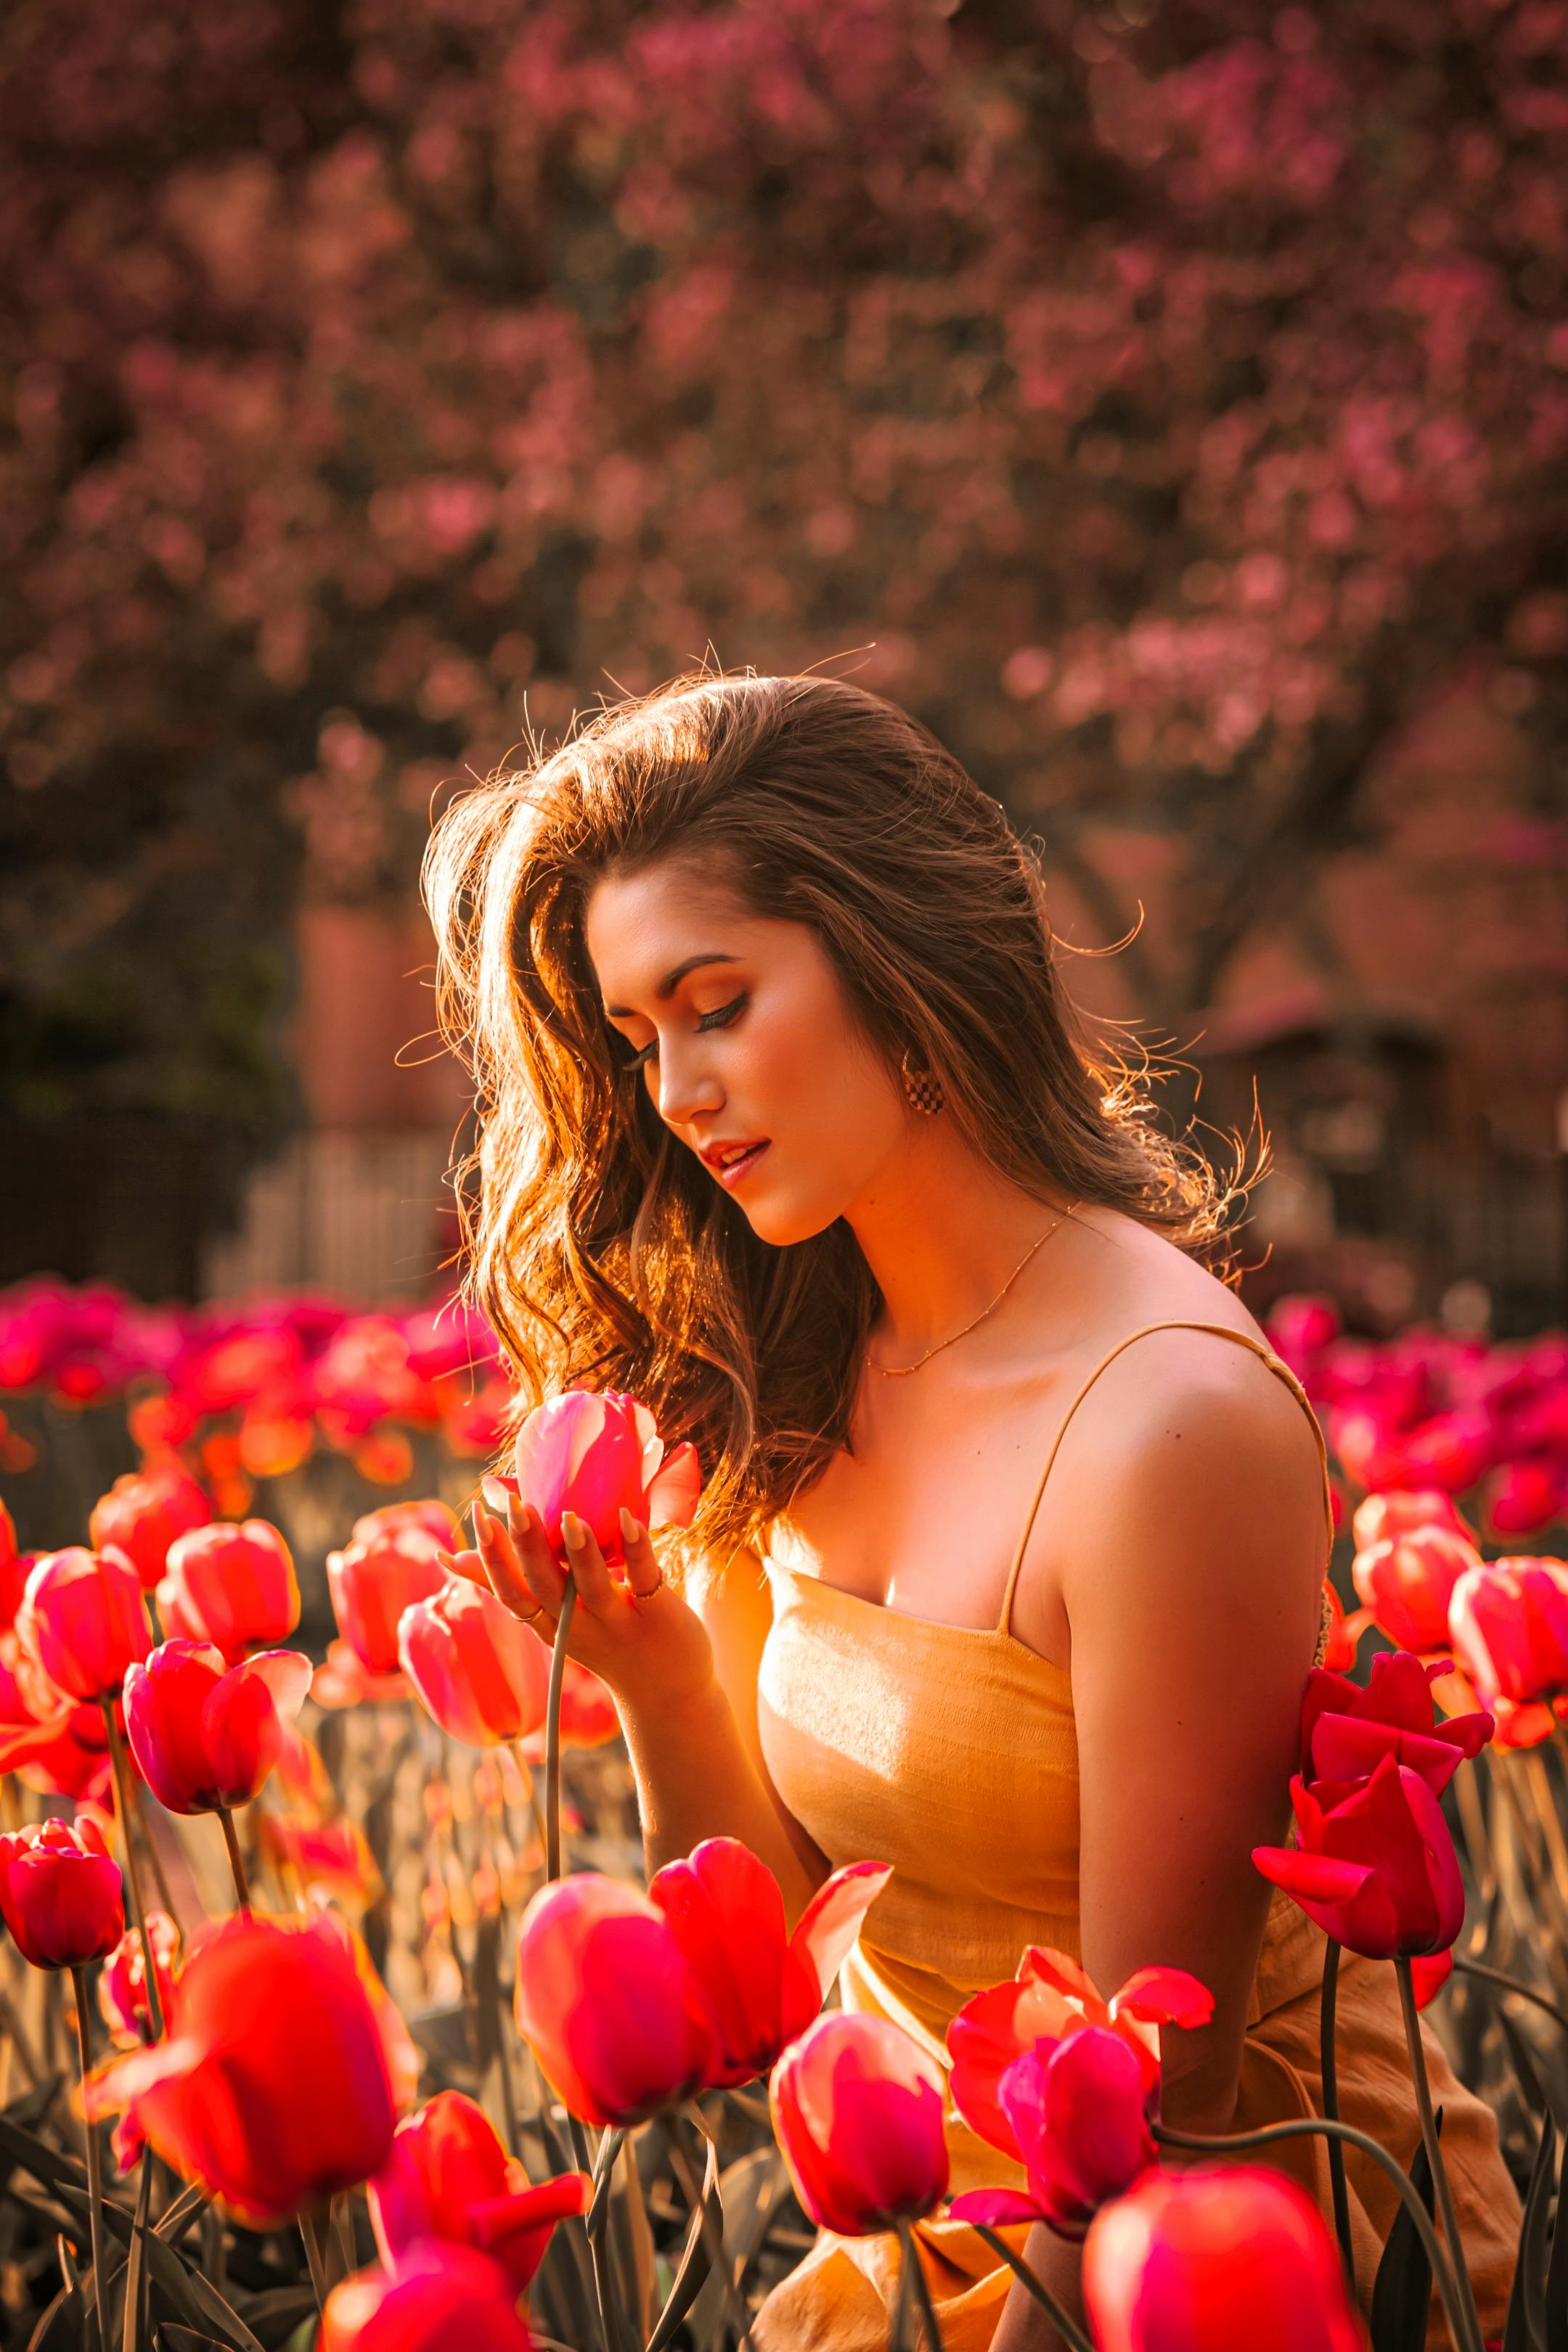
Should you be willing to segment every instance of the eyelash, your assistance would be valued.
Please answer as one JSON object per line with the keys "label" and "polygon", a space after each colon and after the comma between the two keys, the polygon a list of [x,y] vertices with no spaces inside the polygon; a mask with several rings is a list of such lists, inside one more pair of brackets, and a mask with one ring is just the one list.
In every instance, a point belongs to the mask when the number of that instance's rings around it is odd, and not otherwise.
{"label": "eyelash", "polygon": [[[731,1026],[744,1009],[749,999],[743,992],[728,1003],[700,1018],[697,1024],[700,1032]],[[657,1048],[657,1039],[629,1057],[625,1066],[628,1072],[639,1072],[654,1058]]]}

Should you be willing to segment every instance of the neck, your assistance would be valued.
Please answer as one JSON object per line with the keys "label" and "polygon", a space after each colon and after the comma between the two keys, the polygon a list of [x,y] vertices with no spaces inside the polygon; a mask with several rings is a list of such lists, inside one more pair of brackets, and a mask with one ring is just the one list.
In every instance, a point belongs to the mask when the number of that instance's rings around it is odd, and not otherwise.
{"label": "neck", "polygon": [[977,1158],[940,1119],[929,1129],[918,1129],[846,1215],[886,1302],[876,1338],[878,1357],[897,1362],[937,1345],[990,1306],[1029,1249],[1070,1204],[1058,1186],[1036,1198]]}

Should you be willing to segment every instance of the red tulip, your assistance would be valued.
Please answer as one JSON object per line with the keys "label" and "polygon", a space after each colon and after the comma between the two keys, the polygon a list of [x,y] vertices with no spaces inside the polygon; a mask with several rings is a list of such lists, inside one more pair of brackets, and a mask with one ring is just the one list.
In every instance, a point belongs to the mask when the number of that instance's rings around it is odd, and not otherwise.
{"label": "red tulip", "polygon": [[1123,2192],[1156,2159],[1143,2070],[1129,2041],[1108,2028],[1089,2026],[1061,2040],[1040,2040],[1010,2064],[1000,2078],[999,2104],[1027,2175],[1027,2190],[980,2189],[955,2198],[951,2210],[956,2219],[999,2227],[1041,2220],[1063,2237],[1080,2238],[1101,2204]]}
{"label": "red tulip", "polygon": [[[114,2043],[121,2048],[137,2049],[151,2036],[151,2013],[146,1993],[145,1958],[141,1934],[130,1927],[108,1957],[97,1981],[100,2007]],[[147,1914],[146,1926],[153,1949],[162,2011],[166,2019],[173,2014],[180,1940],[179,1927],[167,1913],[154,1909]]]}
{"label": "red tulip", "polygon": [[326,1564],[330,1591],[340,1632],[369,1675],[387,1676],[398,1674],[398,1625],[405,1609],[439,1591],[447,1578],[438,1540],[421,1528],[406,1527],[329,1554]]}
{"label": "red tulip", "polygon": [[700,1476],[694,1446],[682,1442],[667,1456],[652,1414],[636,1399],[621,1392],[573,1390],[530,1412],[518,1433],[513,1465],[515,1489],[538,1514],[547,1539],[559,1557],[563,1555],[562,1513],[570,1510],[591,1528],[606,1563],[624,1560],[618,1513],[623,1506],[643,1525],[689,1525],[700,1495]]}
{"label": "red tulip", "polygon": [[1405,1469],[1409,1477],[1451,1494],[1468,1490],[1479,1480],[1490,1459],[1490,1432],[1486,1417],[1475,1412],[1447,1411],[1434,1415],[1404,1436]]}
{"label": "red tulip", "polygon": [[1568,1489],[1561,1474],[1547,1462],[1530,1460],[1507,1463],[1500,1466],[1486,1486],[1485,1517],[1497,1537],[1531,1535],[1551,1524],[1568,1497]]}
{"label": "red tulip", "polygon": [[1435,1524],[1373,1542],[1356,1553],[1351,1570],[1357,1593],[1378,1626],[1396,1646],[1425,1655],[1447,1649],[1448,1641],[1447,1606],[1454,1585],[1465,1570],[1479,1564],[1480,1555],[1466,1538]]}
{"label": "red tulip", "polygon": [[96,1706],[71,1703],[21,1651],[15,1633],[0,1638],[5,1654],[0,1656],[0,1772],[15,1769],[24,1784],[42,1793],[81,1798],[104,1796],[112,1777],[102,1711]]}
{"label": "red tulip", "polygon": [[414,1602],[404,1613],[398,1628],[398,1651],[404,1672],[433,1719],[454,1738],[477,1747],[510,1742],[539,1728],[545,1717],[551,1654],[539,1637],[490,1593],[462,1579],[451,1577],[433,1597]]}
{"label": "red tulip", "polygon": [[[16,1543],[15,1526],[4,1504],[0,1501],[0,1632],[12,1627],[23,1595],[26,1575],[36,1556],[19,1552]],[[5,1433],[0,1421],[0,1436]]]}
{"label": "red tulip", "polygon": [[712,2087],[738,2085],[770,2069],[784,2048],[816,2017],[870,1906],[891,1874],[888,1865],[868,1863],[850,1864],[829,1876],[802,1916],[793,1937],[786,1937],[783,1896],[773,1874],[746,1846],[731,1838],[700,1843],[689,1858],[664,1866],[649,1884],[649,1898],[660,1908],[706,1995],[718,2026],[718,2052],[708,2081]]}
{"label": "red tulip", "polygon": [[387,2161],[369,2184],[370,2214],[379,2252],[390,2271],[422,2241],[437,2240],[476,2247],[502,2265],[516,2294],[525,2290],[540,2265],[557,2221],[584,2212],[592,2187],[586,2176],[574,2171],[532,2188],[520,2162],[509,2157],[488,2116],[471,2098],[449,2089],[437,2094],[418,2113],[398,2125]]}
{"label": "red tulip", "polygon": [[208,1496],[175,1456],[170,1455],[119,1477],[94,1507],[89,1523],[89,1538],[95,1550],[113,1547],[131,1561],[144,1590],[155,1588],[163,1573],[169,1547],[181,1534],[207,1523],[213,1515]]}
{"label": "red tulip", "polygon": [[1082,2281],[1085,2306],[1099,2352],[1363,2352],[1365,2337],[1347,2298],[1338,2252],[1315,2202],[1281,2173],[1263,2167],[1226,2166],[1151,2173],[1095,2219],[1085,2245]]}
{"label": "red tulip", "polygon": [[685,2097],[709,2079],[717,2059],[717,2033],[706,1998],[664,1914],[642,1894],[596,1873],[580,1873],[538,1890],[521,1922],[515,1988],[516,2020],[544,2073],[573,2115],[596,2125],[626,2125]]}
{"label": "red tulip", "polygon": [[1470,1570],[1456,1584],[1449,1603],[1449,1631],[1458,1659],[1486,1700],[1510,1708],[1549,1703],[1568,1691],[1568,1567],[1557,1560],[1510,1557]]}
{"label": "red tulip", "polygon": [[41,1557],[29,1573],[16,1628],[22,1648],[57,1689],[84,1703],[119,1695],[129,1664],[145,1658],[152,1648],[152,1631],[140,1580],[131,1563],[112,1549],[99,1554],[78,1546]]}
{"label": "red tulip", "polygon": [[1450,1494],[1436,1488],[1398,1489],[1366,1495],[1352,1517],[1352,1539],[1357,1552],[1369,1549],[1373,1544],[1435,1526],[1475,1542],[1475,1530],[1458,1511]]}
{"label": "red tulip", "polygon": [[1352,1950],[1373,1958],[1438,1951],[1452,1944],[1463,1921],[1464,1893],[1452,1842],[1438,1800],[1421,1775],[1385,1755],[1367,1780],[1352,1785],[1321,1782],[1311,1789],[1294,1778],[1291,1791],[1300,1839],[1300,1848],[1254,1847],[1253,1859],[1266,1879],[1284,1888],[1324,1931]]}
{"label": "red tulip", "polygon": [[1151,2115],[1157,2098],[1160,2071],[1160,2026],[1170,2023],[1195,2029],[1213,2016],[1213,1998],[1197,1979],[1182,1970],[1152,1967],[1136,1972],[1107,2004],[1079,1965],[1065,1954],[1048,1948],[1029,1948],[1023,1953],[1016,1979],[983,1991],[960,2009],[949,2028],[948,2045],[952,2063],[949,2088],[954,2105],[976,2132],[1004,2152],[1022,2160],[1016,2133],[1002,2104],[1001,2083],[1009,2067],[1042,2041],[1059,2042],[1090,2027],[1112,2031],[1123,2039],[1137,2060]]}
{"label": "red tulip", "polygon": [[1361,1640],[1371,1622],[1369,1612],[1362,1608],[1347,1614],[1332,1583],[1325,1578],[1322,1589],[1329,1603],[1330,1625],[1323,1663],[1326,1669],[1338,1674],[1348,1674],[1354,1665]]}
{"label": "red tulip", "polygon": [[944,2197],[950,2178],[941,2071],[914,2041],[891,2021],[869,2012],[834,2011],[820,2018],[779,2057],[769,2085],[774,2131],[801,2204],[816,2225],[846,2237],[868,2235],[924,2216]]}
{"label": "red tulip", "polygon": [[1340,1675],[1316,1668],[1310,1676],[1301,1708],[1300,1776],[1307,1781],[1349,1782],[1367,1777],[1385,1754],[1421,1775],[1436,1796],[1442,1794],[1463,1759],[1475,1757],[1491,1735],[1495,1724],[1489,1713],[1477,1712],[1440,1719],[1433,1700],[1431,1684],[1447,1674],[1447,1660],[1426,1664],[1411,1653],[1399,1651],[1374,1656],[1365,1688]]}
{"label": "red tulip", "polygon": [[1410,1962],[1414,1996],[1417,2010],[1426,2009],[1452,1977],[1454,1964],[1452,1949],[1435,1954],[1413,1956]]}
{"label": "red tulip", "polygon": [[56,1818],[0,1837],[0,1909],[20,1952],[35,1967],[50,1969],[80,1967],[111,1953],[125,1929],[121,1874],[95,1822],[89,1817],[75,1828]]}
{"label": "red tulip", "polygon": [[391,2064],[380,2018],[339,1927],[321,1918],[291,1927],[241,1916],[226,1921],[195,1948],[180,1979],[167,2040],[112,2063],[88,2088],[89,2116],[126,2108],[132,2126],[185,2179],[197,2181],[247,2227],[271,2227],[311,2203],[367,2179],[388,2158],[396,2117]]}
{"label": "red tulip", "polygon": [[129,1746],[151,1788],[169,1811],[186,1814],[242,1806],[256,1797],[281,1751],[284,1724],[293,1720],[310,1690],[311,1669],[309,1659],[297,1652],[274,1650],[226,1669],[222,1653],[211,1645],[174,1638],[155,1648],[145,1664],[133,1664],[127,1673],[124,1699]]}
{"label": "red tulip", "polygon": [[382,1506],[363,1514],[354,1521],[351,1532],[351,1542],[367,1545],[411,1528],[432,1537],[442,1549],[451,1551],[458,1538],[458,1520],[449,1507],[437,1498],[419,1498]]}
{"label": "red tulip", "polygon": [[280,1533],[267,1521],[253,1518],[237,1525],[216,1521],[178,1537],[169,1549],[166,1571],[155,1595],[164,1631],[171,1635],[215,1644],[232,1664],[251,1647],[274,1648],[285,1643],[300,1622],[300,1597],[292,1557]]}
{"label": "red tulip", "polygon": [[318,2337],[318,2352],[531,2352],[531,2338],[517,2310],[515,2291],[500,2264],[467,2247],[432,2242],[409,2251],[394,2272],[365,2270],[341,2282],[327,2297]]}

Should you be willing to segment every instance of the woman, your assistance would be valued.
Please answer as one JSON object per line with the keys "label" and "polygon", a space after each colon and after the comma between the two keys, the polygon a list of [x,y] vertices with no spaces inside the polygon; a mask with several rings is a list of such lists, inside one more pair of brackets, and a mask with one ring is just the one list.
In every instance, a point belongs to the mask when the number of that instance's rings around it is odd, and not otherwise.
{"label": "woman", "polygon": [[[566,1531],[579,1597],[570,1649],[615,1691],[631,1751],[650,1870],[715,1833],[742,1838],[774,1869],[793,1917],[830,1867],[867,1857],[895,1864],[843,1976],[844,1999],[892,2015],[940,2058],[952,2011],[1039,1943],[1072,1952],[1106,1991],[1152,1960],[1193,1970],[1215,1997],[1209,2027],[1165,2033],[1164,2113],[1174,2126],[1213,2133],[1313,2110],[1322,1937],[1253,1870],[1250,1848],[1279,1839],[1331,1530],[1322,1438],[1302,1391],[1205,1257],[1219,1246],[1229,1200],[1197,1154],[1161,1139],[1139,1086],[1089,1049],[1059,986],[1037,863],[952,757],[905,713],[842,681],[704,675],[602,713],[557,752],[458,800],[438,829],[427,865],[447,1027],[476,1071],[481,1133],[466,1194],[478,1288],[530,1401],[574,1382],[634,1391],[700,1453],[707,1481],[677,1583],[633,1522],[620,1581],[576,1521]],[[767,2352],[882,2346],[897,2255],[826,2239],[767,2305],[755,2335]],[[1433,2042],[1428,2054],[1483,2317],[1500,2326],[1518,2211],[1489,2111],[1458,2086]],[[1342,2107],[1408,2159],[1417,2140],[1392,1969],[1348,1959],[1341,1976]],[[939,2222],[921,2233],[950,2352],[1049,2347],[1053,2334],[971,2231]],[[493,1589],[549,1639],[563,1580],[526,1510],[503,1526],[476,1507],[480,1560]],[[1363,2296],[1394,2211],[1383,2176],[1350,2159]],[[953,2119],[954,2189],[1009,2173]],[[1036,2230],[1027,2256],[1071,2301],[1077,2250]],[[1327,2198],[1319,2142],[1280,2158]]]}

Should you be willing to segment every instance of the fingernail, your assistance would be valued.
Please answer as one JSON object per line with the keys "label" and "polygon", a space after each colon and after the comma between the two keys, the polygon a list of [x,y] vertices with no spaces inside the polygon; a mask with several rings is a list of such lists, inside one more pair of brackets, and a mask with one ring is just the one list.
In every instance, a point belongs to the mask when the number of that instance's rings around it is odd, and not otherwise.
{"label": "fingernail", "polygon": [[626,1507],[623,1506],[619,1510],[619,1522],[623,1541],[629,1543],[637,1540],[639,1531],[637,1522]]}
{"label": "fingernail", "polygon": [[482,1501],[476,1496],[471,1506],[471,1514],[477,1538],[482,1542],[492,1531],[493,1522]]}
{"label": "fingernail", "polygon": [[563,1538],[568,1549],[574,1550],[583,1548],[585,1531],[583,1523],[576,1515],[566,1510],[562,1516],[562,1528]]}

